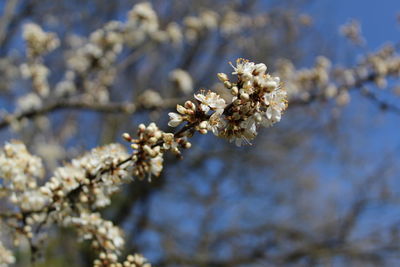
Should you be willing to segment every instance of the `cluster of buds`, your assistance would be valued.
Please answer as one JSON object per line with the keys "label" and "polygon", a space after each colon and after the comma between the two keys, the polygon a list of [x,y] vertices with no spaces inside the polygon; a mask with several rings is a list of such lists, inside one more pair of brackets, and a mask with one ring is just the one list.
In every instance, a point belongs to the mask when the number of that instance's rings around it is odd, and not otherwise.
{"label": "cluster of buds", "polygon": [[96,213],[81,213],[79,217],[67,217],[64,221],[64,226],[73,227],[77,229],[81,240],[91,240],[92,247],[98,251],[102,251],[99,255],[100,260],[109,265],[104,265],[109,267],[111,263],[115,263],[118,261],[118,257],[124,245],[124,240],[122,236],[122,230],[114,225],[111,221],[108,221],[101,218],[100,214]]}
{"label": "cluster of buds", "polygon": [[388,84],[387,79],[390,77],[400,77],[400,58],[393,45],[389,44],[384,46],[376,52],[368,54],[360,60],[356,66],[349,68],[332,68],[330,60],[322,56],[317,57],[314,66],[310,68],[296,69],[290,60],[282,59],[278,61],[276,74],[284,80],[289,100],[308,100],[312,97],[319,97],[327,99],[334,99],[339,106],[346,105],[350,100],[350,96],[349,91],[354,88],[359,88],[371,82],[380,88],[385,88]]}
{"label": "cluster of buds", "polygon": [[361,45],[365,44],[365,41],[361,33],[361,26],[359,22],[359,21],[353,19],[348,22],[340,27],[340,33],[351,42],[356,45]]}
{"label": "cluster of buds", "polygon": [[33,23],[24,24],[23,35],[27,45],[27,55],[31,58],[35,58],[53,50],[58,47],[59,43],[57,36],[53,33],[48,33],[43,31],[40,26]]}
{"label": "cluster of buds", "polygon": [[[214,118],[221,116],[226,106],[225,100],[221,98],[218,94],[210,91],[206,92],[202,91],[201,93],[194,95],[197,102],[197,105],[191,101],[186,101],[184,105],[177,105],[177,109],[178,113],[170,112],[169,114],[170,120],[168,124],[172,127],[176,127],[185,121],[192,125],[193,125],[193,129],[198,131],[202,134],[206,134],[209,129],[216,133],[215,129]],[[210,111],[212,114],[210,115]]]}
{"label": "cluster of buds", "polygon": [[[367,75],[368,71],[366,70],[369,69],[369,72],[374,74],[373,81],[378,87],[383,88],[387,86],[387,77],[389,76],[400,77],[400,54],[396,53],[396,49],[392,44],[387,44],[380,49],[376,52],[368,55],[361,61],[360,66],[366,69],[363,73],[366,73],[363,78]],[[358,73],[361,71],[357,71]]]}
{"label": "cluster of buds", "polygon": [[30,79],[32,83],[32,86],[38,95],[43,97],[48,96],[50,90],[48,82],[48,76],[50,72],[48,68],[44,65],[41,63],[29,63],[27,64],[22,64],[20,67],[21,73],[23,78],[28,79]]}
{"label": "cluster of buds", "polygon": [[287,106],[287,95],[285,90],[281,88],[280,79],[266,73],[267,67],[262,63],[258,64],[242,59],[238,59],[234,68],[233,74],[237,76],[237,81],[231,81],[226,73],[219,73],[218,78],[231,93],[233,97],[230,104],[226,104],[224,99],[214,92],[203,92],[195,95],[197,104],[187,100],[184,106],[177,105],[177,113],[169,113],[170,118],[169,125],[173,127],[179,126],[182,122],[186,122],[199,132],[203,134],[210,130],[217,136],[225,138],[231,141],[235,141],[236,145],[240,146],[244,140],[248,144],[257,134],[257,127],[261,125],[267,127],[281,120],[281,115]]}
{"label": "cluster of buds", "polygon": [[147,38],[145,37],[155,35],[158,33],[159,27],[158,17],[152,6],[150,2],[143,2],[135,5],[132,9],[128,14],[127,31],[125,31],[125,37],[129,45],[135,46],[143,42]]}
{"label": "cluster of buds", "polygon": [[123,37],[120,29],[123,24],[113,21],[107,24],[102,28],[95,31],[89,36],[89,42],[75,52],[74,56],[71,57],[69,61],[71,68],[81,73],[85,73],[88,69],[93,68],[100,69],[109,67],[114,62],[116,57],[122,49]]}
{"label": "cluster of buds", "polygon": [[7,192],[8,199],[11,203],[20,207],[24,211],[41,209],[45,203],[46,199],[37,191],[38,187],[37,183],[38,179],[43,178],[44,174],[44,170],[42,160],[36,156],[30,154],[27,150],[25,145],[17,141],[13,141],[6,144],[3,151],[0,152],[0,177],[3,179],[2,186]]}
{"label": "cluster of buds", "polygon": [[48,96],[50,90],[48,82],[48,76],[50,72],[48,68],[42,63],[41,57],[45,54],[55,49],[59,45],[59,41],[54,33],[44,32],[41,27],[33,23],[29,23],[24,25],[23,33],[23,37],[26,43],[27,49],[27,55],[29,59],[28,63],[21,65],[21,72],[23,77],[27,79],[31,79],[33,87],[35,91],[40,97],[44,97]]}
{"label": "cluster of buds", "polygon": [[304,100],[309,99],[315,88],[320,88],[328,99],[336,96],[338,92],[336,87],[330,79],[331,63],[329,59],[322,56],[316,58],[314,67],[296,70],[292,62],[286,59],[282,59],[278,61],[276,75],[285,80],[285,87],[287,91],[289,99],[296,98],[302,99]]}
{"label": "cluster of buds", "polygon": [[134,139],[127,133],[123,133],[123,138],[127,141],[131,143],[131,146],[134,151],[132,158],[134,163],[132,172],[134,176],[138,177],[141,179],[146,178],[151,179],[151,175],[159,176],[163,168],[163,160],[164,152],[169,150],[177,156],[181,156],[180,148],[190,148],[191,144],[183,137],[162,131],[157,127],[155,123],[150,123],[147,127],[143,124],[139,125],[137,134],[139,138]]}
{"label": "cluster of buds", "polygon": [[[79,158],[72,160],[70,164],[56,169],[52,178],[44,185],[40,188],[40,192],[52,199],[51,205],[55,210],[66,211],[65,207],[72,205],[76,207],[83,208],[88,206],[92,209],[96,209],[104,207],[110,204],[110,196],[118,190],[120,185],[128,180],[128,176],[126,169],[129,162],[121,164],[128,156],[123,146],[115,144],[109,145],[97,148]],[[75,197],[71,200],[72,195]]]}

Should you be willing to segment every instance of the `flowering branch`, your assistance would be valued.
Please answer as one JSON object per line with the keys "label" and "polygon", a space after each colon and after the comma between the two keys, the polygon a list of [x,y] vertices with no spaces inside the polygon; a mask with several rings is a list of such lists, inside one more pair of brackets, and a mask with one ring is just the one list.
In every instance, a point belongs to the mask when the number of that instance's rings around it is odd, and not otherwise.
{"label": "flowering branch", "polygon": [[[4,181],[3,190],[9,202],[18,207],[19,213],[1,217],[9,222],[8,225],[18,229],[29,241],[33,254],[37,249],[34,238],[41,233],[43,227],[51,222],[63,226],[76,228],[82,238],[91,240],[93,247],[99,251],[99,258],[95,261],[94,266],[112,266],[117,263],[124,242],[121,230],[112,223],[101,218],[97,210],[110,204],[110,196],[118,191],[122,184],[131,181],[133,176],[142,179],[146,177],[150,180],[152,176],[159,176],[163,168],[163,157],[165,152],[169,151],[181,157],[180,149],[188,149],[192,145],[186,140],[196,132],[206,134],[208,130],[241,146],[243,140],[247,143],[255,137],[259,126],[269,126],[281,120],[281,115],[287,106],[286,93],[281,87],[279,78],[266,74],[266,66],[239,59],[233,73],[237,77],[237,81],[231,81],[226,74],[221,73],[217,76],[231,92],[232,98],[230,105],[216,93],[203,91],[195,96],[196,102],[186,101],[184,106],[176,105],[179,113],[170,113],[169,125],[175,127],[186,121],[186,124],[173,134],[161,131],[153,122],[147,127],[142,124],[138,126],[137,138],[133,138],[126,132],[122,137],[131,144],[133,151],[130,156],[121,145],[114,144],[97,148],[68,164],[55,170],[54,175],[42,186],[38,186],[37,180],[44,176],[44,170],[40,158],[31,155],[23,144],[15,141],[7,144],[0,156],[0,176]],[[73,108],[94,108],[100,111],[120,111],[121,105],[110,105],[88,106],[83,102],[67,102]],[[48,109],[41,112],[48,112],[68,106],[64,103],[48,105]],[[129,105],[131,113],[139,107]],[[34,116],[39,112],[35,112],[24,116]],[[129,256],[128,263],[136,256]]]}
{"label": "flowering branch", "polygon": [[181,98],[168,98],[148,106],[136,103],[128,103],[108,102],[102,103],[78,99],[62,99],[52,102],[40,107],[24,111],[18,111],[13,114],[6,115],[0,122],[0,129],[6,128],[16,122],[26,119],[30,119],[42,115],[65,109],[80,110],[85,110],[103,113],[116,113],[133,114],[136,112],[148,109],[154,109],[159,108],[164,109],[173,107],[183,99]]}

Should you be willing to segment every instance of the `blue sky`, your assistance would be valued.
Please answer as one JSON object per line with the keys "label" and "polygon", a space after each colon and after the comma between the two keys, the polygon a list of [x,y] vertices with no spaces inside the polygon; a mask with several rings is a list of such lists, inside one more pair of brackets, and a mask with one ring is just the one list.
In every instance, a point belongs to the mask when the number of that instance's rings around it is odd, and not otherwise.
{"label": "blue sky", "polygon": [[313,5],[313,12],[316,19],[316,24],[333,27],[343,24],[351,18],[354,18],[360,21],[362,25],[362,32],[367,41],[368,48],[372,49],[376,49],[388,40],[397,41],[399,35],[400,25],[396,19],[397,15],[400,11],[400,0],[344,0],[317,0]]}

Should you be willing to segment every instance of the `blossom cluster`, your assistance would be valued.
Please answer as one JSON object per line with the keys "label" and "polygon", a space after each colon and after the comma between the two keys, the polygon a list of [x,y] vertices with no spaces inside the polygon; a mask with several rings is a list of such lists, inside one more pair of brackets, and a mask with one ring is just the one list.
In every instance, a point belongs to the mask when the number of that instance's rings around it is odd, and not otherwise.
{"label": "blossom cluster", "polygon": [[24,24],[23,35],[27,48],[28,62],[23,64],[20,66],[22,77],[26,79],[31,79],[33,88],[35,92],[23,96],[18,107],[20,111],[29,110],[36,107],[38,103],[41,104],[41,98],[49,96],[50,90],[48,82],[49,69],[42,63],[42,56],[58,47],[59,43],[57,36],[53,33],[43,31],[41,27],[33,23]]}
{"label": "blossom cluster", "polygon": [[45,201],[37,191],[38,186],[37,181],[44,177],[44,170],[42,160],[36,156],[30,154],[23,143],[16,141],[11,141],[5,145],[3,150],[0,153],[0,176],[3,180],[2,187],[6,190],[10,202],[20,207],[23,211],[32,210],[40,210],[43,206]]}
{"label": "blossom cluster", "polygon": [[331,63],[329,59],[320,55],[315,61],[315,64],[312,68],[296,69],[291,61],[284,59],[278,60],[276,75],[279,75],[285,82],[285,86],[289,99],[296,98],[305,99],[305,100],[310,98],[315,88],[320,88],[325,92],[327,97],[334,97],[337,93],[337,89],[335,85],[331,83],[330,77],[331,67]]}
{"label": "blossom cluster", "polygon": [[59,41],[57,37],[54,33],[50,33],[44,32],[40,26],[36,24],[32,23],[27,23],[24,27],[23,32],[23,36],[26,42],[27,46],[27,55],[31,58],[35,58],[51,51],[58,47]]}
{"label": "blossom cluster", "polygon": [[[94,249],[101,251],[99,255],[99,260],[102,264],[101,266],[112,266],[111,264],[118,262],[118,257],[125,242],[122,236],[122,230],[114,225],[111,221],[104,220],[98,213],[92,213],[82,212],[79,217],[66,217],[63,221],[64,226],[72,227],[77,229],[79,236],[81,240],[91,240],[91,244]],[[94,263],[96,267],[98,264]]]}
{"label": "blossom cluster", "polygon": [[307,101],[312,98],[319,97],[325,99],[333,99],[341,106],[349,103],[350,99],[349,91],[353,88],[364,86],[370,81],[380,88],[387,88],[387,79],[390,77],[400,77],[400,58],[393,45],[388,44],[383,47],[374,53],[368,54],[361,59],[355,67],[349,68],[333,68],[330,60],[325,57],[320,56],[316,59],[315,64],[312,68],[296,69],[291,61],[285,59],[278,61],[277,68],[275,74],[281,77],[285,82],[285,86],[290,100],[299,100]]}
{"label": "blossom cluster", "polygon": [[124,243],[119,230],[109,222],[104,221],[96,214],[92,214],[91,210],[96,210],[110,204],[110,196],[117,191],[122,183],[130,181],[126,168],[129,163],[123,164],[122,160],[130,159],[125,149],[121,145],[113,144],[95,149],[83,156],[74,160],[65,166],[56,169],[53,176],[42,186],[37,186],[37,180],[43,176],[43,167],[40,158],[30,154],[22,143],[14,141],[6,144],[0,155],[0,176],[3,180],[2,186],[10,203],[19,208],[20,212],[13,215],[10,224],[20,228],[23,234],[29,239],[33,238],[33,230],[37,226],[51,221],[63,226],[74,226],[84,232],[81,236],[85,239],[91,238],[98,246],[112,254],[118,253]]}
{"label": "blossom cluster", "polygon": [[362,37],[361,30],[361,26],[359,22],[359,21],[353,19],[348,22],[340,27],[340,33],[355,45],[363,45],[365,42],[364,38]]}
{"label": "blossom cluster", "polygon": [[127,133],[123,134],[124,139],[131,143],[131,146],[134,151],[132,159],[135,163],[132,168],[133,175],[142,179],[146,177],[150,180],[152,175],[159,176],[163,168],[163,156],[166,151],[170,151],[179,157],[181,153],[179,149],[181,148],[188,149],[191,145],[186,138],[175,135],[172,133],[167,133],[160,130],[155,123],[150,123],[147,127],[143,124],[140,124],[137,132],[138,138],[134,139]]}
{"label": "blossom cluster", "polygon": [[239,146],[244,142],[250,144],[250,141],[256,137],[257,133],[257,128],[260,126],[268,127],[281,120],[281,115],[287,107],[287,93],[281,86],[279,77],[272,76],[266,73],[267,67],[262,63],[256,64],[243,59],[238,59],[232,73],[237,77],[237,81],[231,81],[226,73],[219,73],[218,77],[225,87],[231,92],[232,96],[231,103],[227,104],[223,98],[214,92],[209,91],[207,92],[203,91],[195,95],[196,103],[188,100],[183,106],[179,105],[177,107],[178,114],[173,112],[169,113],[170,118],[169,125],[173,127],[179,126],[182,122],[186,122],[191,125],[198,131],[203,134],[210,130],[217,136],[225,138]]}
{"label": "blossom cluster", "polygon": [[[129,181],[129,177],[124,167],[129,163],[122,164],[120,163],[129,156],[122,145],[114,144],[109,145],[97,148],[79,158],[72,160],[70,164],[58,168],[54,171],[54,175],[39,189],[43,194],[52,199],[51,206],[58,211],[66,211],[66,206],[82,209],[96,209],[104,207],[110,204],[110,196],[117,191],[122,183]],[[76,193],[75,198],[71,201],[71,193]],[[103,173],[103,169],[108,171]]]}

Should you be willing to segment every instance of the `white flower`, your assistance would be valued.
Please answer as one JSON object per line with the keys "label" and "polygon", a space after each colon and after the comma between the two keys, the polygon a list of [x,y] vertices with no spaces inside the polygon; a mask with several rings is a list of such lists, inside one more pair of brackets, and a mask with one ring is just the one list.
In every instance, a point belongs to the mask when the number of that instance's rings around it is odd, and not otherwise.
{"label": "white flower", "polygon": [[222,117],[221,118],[222,112],[220,111],[216,111],[211,115],[207,125],[207,130],[212,131],[214,135],[218,136],[219,134],[219,128],[221,128],[224,124]]}
{"label": "white flower", "polygon": [[257,74],[262,76],[263,75],[264,75],[267,69],[267,66],[263,63],[258,63],[260,64],[256,64],[254,69]]}
{"label": "white flower", "polygon": [[168,113],[168,114],[170,118],[170,122],[169,120],[168,124],[171,128],[172,127],[176,127],[181,123],[183,119],[181,115],[177,113],[172,112]]}
{"label": "white flower", "polygon": [[[265,114],[267,119],[273,123],[278,122],[281,120],[281,115],[282,111],[286,109],[286,104],[287,106],[286,100],[287,92],[279,89],[273,91],[269,93],[265,93],[264,96],[264,103],[268,106],[267,110]],[[264,124],[269,124],[265,122],[264,122]]]}
{"label": "white flower", "polygon": [[276,90],[269,93],[265,93],[264,96],[264,103],[269,106],[273,106],[280,110],[284,110],[286,107],[286,101],[287,95],[286,91],[282,90]]}
{"label": "white flower", "polygon": [[223,99],[217,94],[213,92],[207,92],[207,94],[206,95],[202,94],[197,94],[193,96],[202,104],[200,106],[202,110],[206,113],[211,109],[218,111],[222,113],[222,112],[226,105],[225,100]]}
{"label": "white flower", "polygon": [[281,112],[280,110],[275,108],[271,106],[269,107],[268,108],[266,112],[266,117],[270,120],[275,122],[279,122],[281,119]]}
{"label": "white flower", "polygon": [[163,168],[163,156],[160,152],[160,154],[150,160],[150,166],[151,164],[150,171],[154,176],[159,176]]}
{"label": "white flower", "polygon": [[170,149],[174,149],[178,147],[178,143],[175,141],[174,134],[170,133],[164,133],[163,136],[163,142],[164,140],[163,148],[167,150]]}
{"label": "white flower", "polygon": [[255,65],[256,66],[254,62],[250,62],[241,58],[236,61],[236,68],[231,62],[230,64],[234,69],[235,71],[231,73],[234,74],[240,75],[247,80],[249,80],[245,78],[253,76],[252,75],[252,73],[255,69]]}

